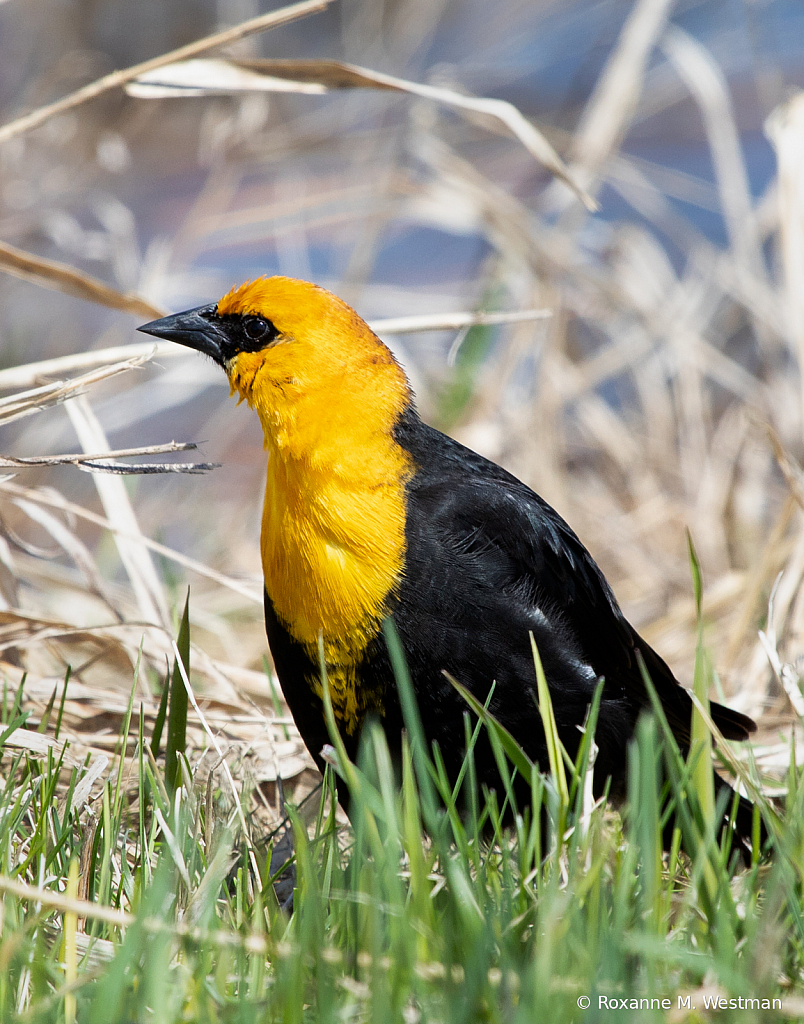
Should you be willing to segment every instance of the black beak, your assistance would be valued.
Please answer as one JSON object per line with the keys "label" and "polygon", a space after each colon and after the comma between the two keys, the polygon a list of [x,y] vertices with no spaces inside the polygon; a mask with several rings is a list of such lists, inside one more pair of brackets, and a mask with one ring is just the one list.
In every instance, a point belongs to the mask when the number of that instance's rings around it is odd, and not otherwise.
{"label": "black beak", "polygon": [[159,319],[137,328],[141,332],[184,345],[208,355],[219,365],[224,366],[224,358],[223,353],[227,338],[224,327],[217,315],[217,308],[215,304],[211,304]]}

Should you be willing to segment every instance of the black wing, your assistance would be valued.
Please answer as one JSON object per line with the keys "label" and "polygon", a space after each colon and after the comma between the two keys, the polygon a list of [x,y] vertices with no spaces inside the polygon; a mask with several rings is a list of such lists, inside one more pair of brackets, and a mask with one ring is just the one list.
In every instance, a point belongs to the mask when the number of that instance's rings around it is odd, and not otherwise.
{"label": "black wing", "polygon": [[[483,643],[498,678],[525,672],[528,687],[534,679],[532,665],[528,664],[527,633],[533,631],[552,692],[557,718],[567,726],[582,724],[584,710],[599,677],[606,679],[600,725],[611,732],[617,748],[627,740],[640,709],[650,704],[636,654],[639,650],[677,740],[685,747],[690,739],[691,699],[662,659],[626,621],[604,576],[580,540],[555,510],[513,476],[415,418],[397,434],[419,467],[409,486],[409,572],[420,582],[430,618],[437,622],[456,618],[456,605],[465,605],[457,616],[470,632],[465,657],[482,660],[477,648]],[[726,737],[743,740],[755,726],[749,718],[713,703],[712,716]],[[453,642],[453,660],[460,660],[461,643]],[[427,587],[428,573],[438,575],[437,586]],[[441,608],[434,606],[434,593],[441,591]]]}

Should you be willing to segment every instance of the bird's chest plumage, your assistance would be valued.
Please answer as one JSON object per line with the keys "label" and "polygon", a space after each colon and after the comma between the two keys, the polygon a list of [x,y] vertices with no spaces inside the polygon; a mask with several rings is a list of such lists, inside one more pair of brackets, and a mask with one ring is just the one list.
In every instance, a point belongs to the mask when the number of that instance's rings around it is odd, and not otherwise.
{"label": "bird's chest plumage", "polygon": [[[387,446],[379,455],[380,467],[362,464],[359,459],[343,459],[338,463],[301,458],[276,448],[270,452],[261,538],[261,551],[266,593],[281,627],[288,633],[288,641],[302,649],[306,663],[317,667],[319,639],[321,635],[334,709],[349,734],[357,729],[371,707],[382,711],[382,694],[362,680],[360,667],[399,586],[405,558],[404,458]],[[301,678],[281,679],[283,687],[305,686],[321,692],[320,673],[307,671]]]}

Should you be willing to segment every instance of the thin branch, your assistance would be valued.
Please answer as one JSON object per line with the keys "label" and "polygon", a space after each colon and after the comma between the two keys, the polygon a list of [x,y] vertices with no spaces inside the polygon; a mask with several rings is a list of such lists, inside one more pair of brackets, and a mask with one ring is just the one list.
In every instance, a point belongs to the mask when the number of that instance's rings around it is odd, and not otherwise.
{"label": "thin branch", "polygon": [[65,381],[57,381],[0,399],[0,423],[5,425],[17,419],[34,414],[46,408],[60,404],[83,393],[86,388],[95,383],[140,366],[150,358],[151,353],[144,353],[107,366],[101,366],[82,375]]}
{"label": "thin branch", "polygon": [[92,302],[141,317],[156,318],[164,315],[163,311],[138,295],[122,292],[64,263],[36,256],[0,241],[0,270],[22,279]]}
{"label": "thin branch", "polygon": [[[371,88],[407,93],[475,114],[490,116],[504,125],[541,164],[567,185],[591,212],[599,206],[579,183],[546,137],[513,104],[500,99],[468,96],[451,89],[406,80],[360,66],[329,60],[308,61],[277,61],[219,62],[217,77],[214,63],[205,61],[201,67],[173,68],[168,76],[143,76],[128,92],[141,97],[165,95],[160,77],[167,78],[169,86],[179,75],[182,92],[197,95],[207,92],[262,90],[277,88],[287,92],[296,79],[299,91],[309,92],[310,82],[316,82],[328,88]],[[232,76],[237,67],[252,72],[263,72],[263,82],[257,85],[251,76],[233,87]],[[298,76],[304,77],[304,82],[298,82]],[[198,80],[193,82],[194,70]]]}
{"label": "thin branch", "polygon": [[[137,359],[146,362],[157,355],[161,357],[181,353],[181,347],[174,343],[153,341],[153,343],[141,343],[111,347],[90,351],[80,352],[12,367],[0,370],[0,392],[20,387],[29,387],[49,378],[58,377],[65,373],[90,367],[101,367],[123,360],[128,361]],[[0,407],[6,402],[16,401],[23,396],[14,395],[0,401]],[[48,383],[43,390],[44,394],[50,393],[45,388],[52,390],[56,386]],[[87,383],[93,382],[87,379]]]}
{"label": "thin branch", "polygon": [[194,442],[177,442],[173,441],[165,444],[110,451],[94,454],[86,454],[82,453],[31,457],[16,457],[8,455],[0,455],[0,468],[22,468],[26,467],[74,464],[119,458],[170,453],[181,451],[196,450],[198,445]]}
{"label": "thin branch", "polygon": [[370,322],[369,325],[375,333],[396,335],[429,331],[452,330],[476,326],[485,326],[533,321],[552,317],[552,311],[547,309],[532,309],[508,312],[462,312],[442,314],[431,314],[394,318]]}
{"label": "thin branch", "polygon": [[[45,378],[88,367],[102,366],[122,359],[164,357],[187,355],[187,350],[172,342],[158,341],[119,346],[78,353],[0,370],[0,391],[29,386]],[[458,329],[471,326],[513,323],[542,319],[552,315],[551,311],[535,309],[509,312],[471,312],[465,311],[392,318],[368,321],[370,328],[379,335],[399,334]],[[157,311],[157,317],[163,316],[163,311]]]}
{"label": "thin branch", "polygon": [[229,45],[247,36],[281,26],[295,20],[324,10],[333,0],[305,0],[301,2],[267,13],[220,32],[213,34],[164,54],[122,70],[115,71],[83,87],[55,102],[41,107],[0,127],[0,144],[38,126],[55,116],[91,100],[109,91],[120,87],[138,76],[175,62],[190,59],[213,48]]}
{"label": "thin branch", "polygon": [[78,469],[87,472],[106,473],[116,475],[149,475],[174,473],[185,474],[202,474],[220,467],[220,463],[149,463],[131,464],[101,460],[76,463]]}

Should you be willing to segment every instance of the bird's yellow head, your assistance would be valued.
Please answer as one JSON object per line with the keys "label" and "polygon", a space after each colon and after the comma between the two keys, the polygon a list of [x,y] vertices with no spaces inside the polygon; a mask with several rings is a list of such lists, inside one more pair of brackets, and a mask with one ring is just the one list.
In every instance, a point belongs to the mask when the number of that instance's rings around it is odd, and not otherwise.
{"label": "bird's yellow head", "polygon": [[353,429],[389,430],[412,399],[407,379],[392,354],[351,307],[329,291],[305,281],[278,276],[257,278],[231,290],[218,302],[146,324],[139,330],[192,347],[210,356],[226,371],[232,390],[259,412],[268,446],[286,447],[345,435]]}

